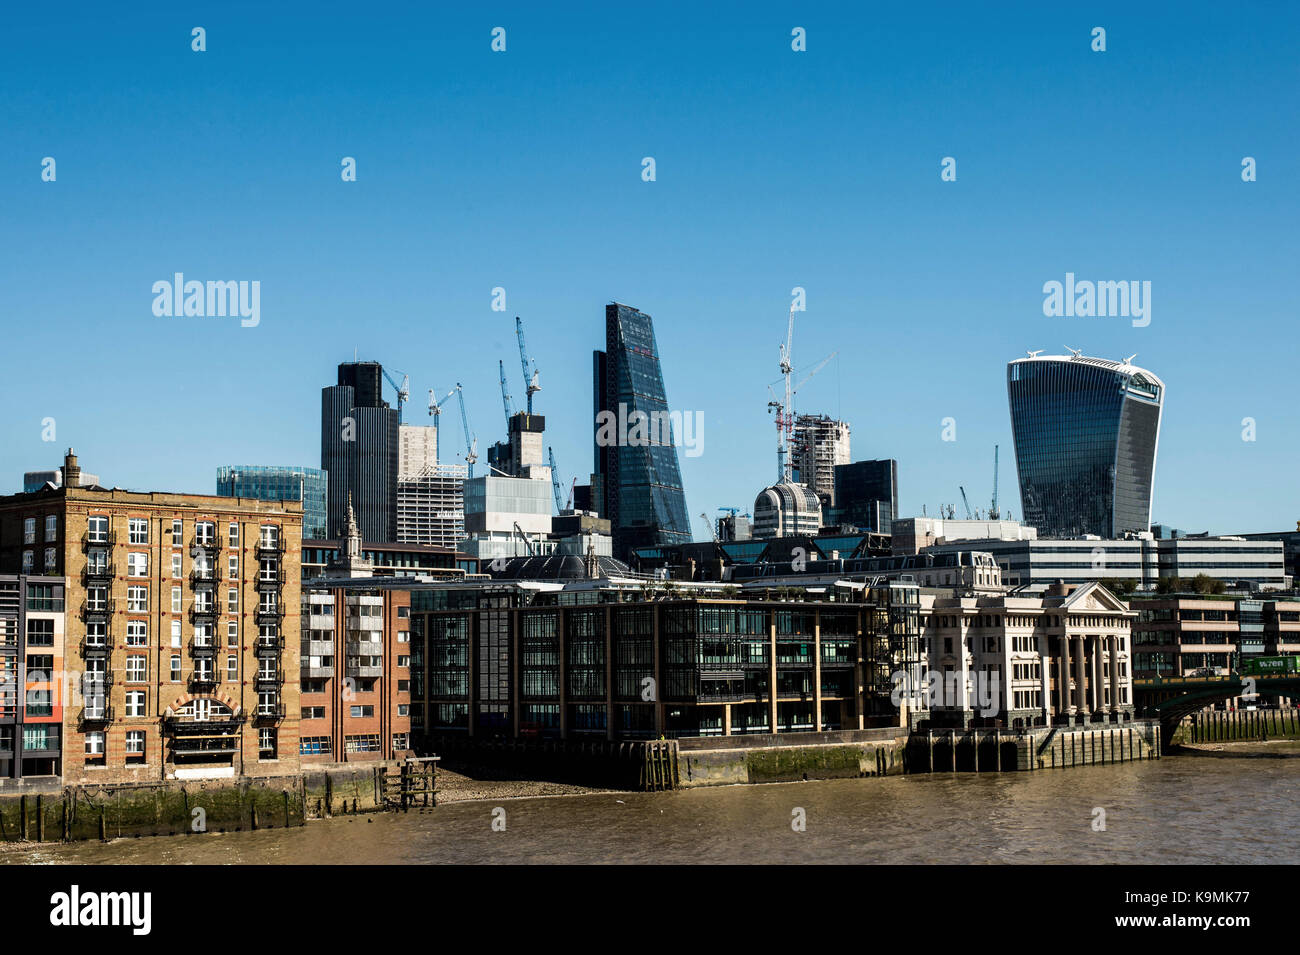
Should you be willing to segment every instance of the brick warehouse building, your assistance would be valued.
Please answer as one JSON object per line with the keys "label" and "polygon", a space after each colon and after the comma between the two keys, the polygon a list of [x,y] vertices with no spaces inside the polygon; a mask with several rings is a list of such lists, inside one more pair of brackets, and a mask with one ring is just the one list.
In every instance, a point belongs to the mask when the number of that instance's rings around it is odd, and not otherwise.
{"label": "brick warehouse building", "polygon": [[0,498],[0,573],[53,575],[66,578],[66,665],[56,690],[63,708],[63,778],[69,784],[295,773],[299,767],[299,619],[302,504],[298,503],[79,486],[77,457],[70,450],[65,459],[63,485]]}

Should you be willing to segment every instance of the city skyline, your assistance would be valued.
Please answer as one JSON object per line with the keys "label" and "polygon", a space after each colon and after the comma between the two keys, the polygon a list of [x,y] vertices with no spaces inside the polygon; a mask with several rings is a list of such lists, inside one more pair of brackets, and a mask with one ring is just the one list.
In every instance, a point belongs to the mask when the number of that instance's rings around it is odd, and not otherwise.
{"label": "city skyline", "polygon": [[[482,447],[502,438],[495,361],[514,369],[513,316],[523,315],[543,388],[537,399],[565,483],[591,474],[588,352],[600,346],[603,305],[624,300],[654,317],[672,407],[704,413],[703,454],[680,459],[689,515],[752,503],[770,479],[773,423],[765,408],[793,287],[807,290],[795,327],[795,368],[840,353],[798,397],[798,411],[829,414],[853,424],[853,460],[896,459],[902,515],[959,503],[959,484],[981,508],[990,496],[992,445],[1013,446],[1002,376],[1006,362],[1036,348],[1139,361],[1175,389],[1162,428],[1152,521],[1218,533],[1288,530],[1299,427],[1285,406],[1294,349],[1252,348],[1248,374],[1223,369],[1245,334],[1284,342],[1293,311],[1295,132],[1274,120],[1295,108],[1285,29],[1260,30],[1254,17],[1192,9],[1173,19],[1115,9],[1094,15],[1110,32],[1105,54],[1089,49],[1090,20],[1030,9],[1013,26],[988,31],[977,12],[956,12],[917,32],[906,12],[813,16],[761,12],[741,27],[720,12],[692,11],[689,28],[650,27],[606,11],[579,21],[521,9],[499,15],[511,37],[505,54],[489,51],[491,22],[468,13],[375,18],[347,36],[278,11],[239,7],[207,15],[208,51],[190,51],[188,14],[91,16],[55,34],[20,10],[6,42],[8,148],[0,160],[11,227],[2,237],[14,353],[58,357],[55,387],[48,362],[31,359],[11,370],[0,491],[20,491],[23,471],[50,468],[74,445],[111,486],[210,493],[213,468],[231,461],[314,464],[318,453],[319,384],[354,352],[412,376],[405,421],[426,424],[423,395],[464,381],[469,415]],[[179,272],[197,280],[260,281],[260,321],[154,316],[152,285]],[[1151,282],[1143,318],[1047,316],[1044,285],[1070,277]],[[67,48],[102,49],[90,94]],[[147,393],[154,440],[138,438],[129,408]],[[938,56],[954,64],[962,86],[918,67]],[[346,77],[323,72],[321,52],[347,54]],[[1014,458],[1002,461],[1000,495],[1013,501]],[[807,52],[790,51],[794,22],[807,29]],[[1258,182],[1241,181],[1242,157],[1258,160]],[[463,442],[453,427],[442,461],[454,462]],[[357,182],[340,181],[342,158],[356,157]],[[40,181],[44,156],[58,160],[57,181]],[[1213,86],[1197,80],[1207,60],[1222,72]],[[943,157],[956,157],[957,181],[941,181]],[[656,181],[642,181],[645,156],[657,161]],[[1153,123],[1180,134],[1152,144]],[[490,310],[496,287],[507,290],[504,311]],[[941,440],[947,417],[955,419],[957,441]],[[459,41],[427,56],[446,32]]]}

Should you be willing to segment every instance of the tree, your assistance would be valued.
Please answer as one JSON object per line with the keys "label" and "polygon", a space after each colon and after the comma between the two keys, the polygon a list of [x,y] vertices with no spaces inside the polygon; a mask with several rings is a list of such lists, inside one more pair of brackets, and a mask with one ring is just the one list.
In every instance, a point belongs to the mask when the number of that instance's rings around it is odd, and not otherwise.
{"label": "tree", "polygon": [[1226,590],[1226,586],[1223,581],[1212,577],[1204,573],[1199,573],[1191,582],[1191,589],[1198,594],[1223,594]]}
{"label": "tree", "polygon": [[1175,593],[1182,589],[1182,583],[1179,577],[1173,576],[1163,576],[1157,579],[1156,592],[1160,594],[1170,594]]}

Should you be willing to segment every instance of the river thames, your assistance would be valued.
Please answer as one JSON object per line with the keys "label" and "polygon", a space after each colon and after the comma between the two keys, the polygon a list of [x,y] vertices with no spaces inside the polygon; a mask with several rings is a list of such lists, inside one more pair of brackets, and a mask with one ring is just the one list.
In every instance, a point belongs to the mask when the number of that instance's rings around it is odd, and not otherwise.
{"label": "river thames", "polygon": [[1271,756],[1208,754],[1074,770],[980,775],[925,775],[724,787],[652,794],[613,793],[457,803],[405,814],[373,814],[312,822],[301,828],[9,848],[0,853],[2,863],[145,864],[622,863],[920,863],[1007,864],[1024,863],[1263,864],[1300,862],[1300,756],[1293,751]]}

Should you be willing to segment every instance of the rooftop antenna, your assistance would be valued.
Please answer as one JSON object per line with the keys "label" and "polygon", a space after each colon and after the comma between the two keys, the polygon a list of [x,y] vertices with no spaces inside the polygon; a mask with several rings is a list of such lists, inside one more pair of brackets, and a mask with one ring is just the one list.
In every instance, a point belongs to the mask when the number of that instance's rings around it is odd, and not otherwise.
{"label": "rooftop antenna", "polygon": [[1078,349],[1073,348],[1066,346],[1067,350],[1071,352],[1074,358],[1082,358],[1082,352]]}
{"label": "rooftop antenna", "polygon": [[1029,358],[1035,358],[1043,352],[1043,348],[1038,350],[1032,350],[1027,352]]}
{"label": "rooftop antenna", "polygon": [[1124,360],[1123,364],[1130,365],[1135,358],[1137,357],[1137,353],[1135,353]]}

